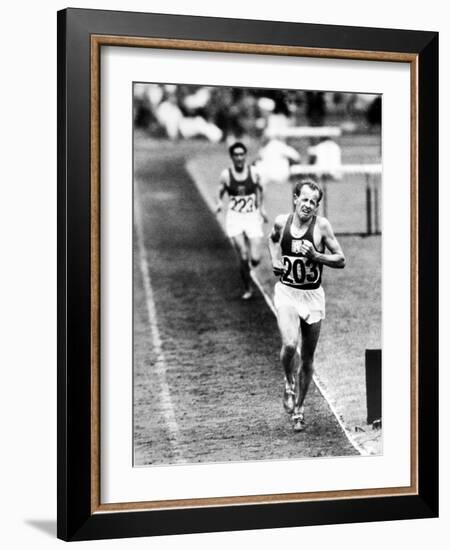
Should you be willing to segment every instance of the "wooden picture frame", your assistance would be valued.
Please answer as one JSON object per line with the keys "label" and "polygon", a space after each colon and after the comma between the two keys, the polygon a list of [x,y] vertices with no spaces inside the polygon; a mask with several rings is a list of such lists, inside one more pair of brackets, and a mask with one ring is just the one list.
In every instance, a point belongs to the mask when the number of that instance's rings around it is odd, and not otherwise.
{"label": "wooden picture frame", "polygon": [[[349,27],[76,9],[67,9],[58,13],[58,537],[67,540],[78,540],[250,529],[433,517],[438,515],[438,267],[438,34],[430,32]],[[411,72],[411,395],[411,483],[409,487],[292,494],[265,495],[135,503],[101,504],[100,492],[100,245],[100,50],[105,46],[146,48],[321,58],[384,61],[409,64]]]}

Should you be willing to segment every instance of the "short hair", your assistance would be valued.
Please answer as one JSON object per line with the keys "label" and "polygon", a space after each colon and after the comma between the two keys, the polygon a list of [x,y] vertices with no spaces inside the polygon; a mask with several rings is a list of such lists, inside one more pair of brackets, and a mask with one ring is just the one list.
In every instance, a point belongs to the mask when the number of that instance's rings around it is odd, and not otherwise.
{"label": "short hair", "polygon": [[228,152],[229,150],[229,155],[231,156],[233,155],[235,150],[239,148],[243,149],[243,150],[246,155],[247,151],[247,148],[244,143],[240,142],[235,142],[229,147]]}
{"label": "short hair", "polygon": [[302,187],[307,186],[314,191],[317,191],[319,194],[318,202],[319,204],[321,200],[323,195],[323,191],[321,187],[319,186],[317,182],[310,178],[306,178],[308,179],[303,179],[297,182],[297,183],[294,188],[294,195],[298,197],[301,193]]}

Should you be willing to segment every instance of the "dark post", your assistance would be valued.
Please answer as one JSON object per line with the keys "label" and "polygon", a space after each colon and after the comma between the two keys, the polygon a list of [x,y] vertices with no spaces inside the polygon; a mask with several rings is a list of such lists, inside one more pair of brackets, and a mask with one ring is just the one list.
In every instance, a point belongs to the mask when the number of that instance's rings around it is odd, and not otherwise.
{"label": "dark post", "polygon": [[367,416],[367,424],[372,424],[377,423],[374,427],[381,427],[382,411],[382,358],[381,349],[366,349],[365,356],[366,382]]}
{"label": "dark post", "polygon": [[374,196],[374,216],[375,234],[379,235],[381,231],[380,232],[379,215],[379,187],[376,181],[375,180],[373,188]]}
{"label": "dark post", "polygon": [[371,235],[372,233],[372,194],[370,184],[370,177],[367,173],[366,176],[366,211],[367,231],[367,235]]}

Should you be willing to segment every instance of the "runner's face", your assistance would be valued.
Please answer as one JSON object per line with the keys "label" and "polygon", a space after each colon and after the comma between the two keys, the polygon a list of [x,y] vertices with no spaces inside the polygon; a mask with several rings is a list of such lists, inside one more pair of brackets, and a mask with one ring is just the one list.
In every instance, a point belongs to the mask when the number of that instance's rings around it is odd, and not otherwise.
{"label": "runner's face", "polygon": [[240,148],[236,148],[238,149],[235,149],[231,157],[235,169],[239,171],[241,171],[244,167],[246,158],[246,154],[244,150]]}
{"label": "runner's face", "polygon": [[294,195],[294,199],[295,211],[299,217],[301,221],[307,221],[313,217],[317,212],[319,204],[319,191],[311,189],[307,184],[302,187],[299,197]]}

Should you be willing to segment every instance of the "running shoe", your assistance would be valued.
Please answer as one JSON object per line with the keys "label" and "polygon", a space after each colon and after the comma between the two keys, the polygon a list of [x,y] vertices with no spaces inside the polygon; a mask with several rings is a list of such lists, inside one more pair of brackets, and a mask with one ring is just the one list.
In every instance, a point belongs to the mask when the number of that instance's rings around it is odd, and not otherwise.
{"label": "running shoe", "polygon": [[294,411],[291,416],[291,420],[293,421],[293,428],[295,432],[301,432],[305,430],[305,425],[304,412],[297,408],[295,408]]}

